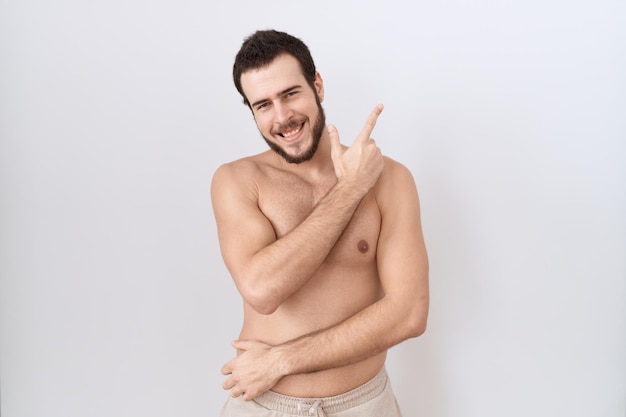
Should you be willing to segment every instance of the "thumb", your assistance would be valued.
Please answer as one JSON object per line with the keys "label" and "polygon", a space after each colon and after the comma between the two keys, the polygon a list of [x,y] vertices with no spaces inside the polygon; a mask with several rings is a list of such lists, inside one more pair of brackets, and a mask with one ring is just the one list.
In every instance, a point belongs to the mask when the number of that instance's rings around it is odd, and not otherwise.
{"label": "thumb", "polygon": [[328,128],[331,150],[331,158],[335,167],[336,171],[341,165],[342,148],[341,145],[338,132],[334,125],[329,125]]}

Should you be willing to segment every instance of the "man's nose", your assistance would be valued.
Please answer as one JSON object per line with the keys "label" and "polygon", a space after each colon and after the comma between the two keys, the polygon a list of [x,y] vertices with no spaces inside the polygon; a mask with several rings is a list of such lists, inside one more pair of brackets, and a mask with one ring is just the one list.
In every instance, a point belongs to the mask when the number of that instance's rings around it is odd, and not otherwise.
{"label": "man's nose", "polygon": [[293,115],[293,112],[289,106],[282,103],[279,103],[275,105],[275,110],[276,122],[280,124],[285,124],[290,120]]}

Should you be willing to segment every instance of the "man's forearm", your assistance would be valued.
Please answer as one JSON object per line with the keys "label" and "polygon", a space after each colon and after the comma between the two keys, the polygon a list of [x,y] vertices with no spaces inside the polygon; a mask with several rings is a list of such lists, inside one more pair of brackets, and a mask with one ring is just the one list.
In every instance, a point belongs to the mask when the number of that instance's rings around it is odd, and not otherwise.
{"label": "man's forearm", "polygon": [[309,216],[293,230],[254,254],[242,274],[251,290],[261,298],[266,306],[266,312],[273,312],[282,302],[306,283],[321,265],[350,221],[363,196],[362,193],[357,192],[348,181],[339,181],[315,207]]}
{"label": "man's forearm", "polygon": [[425,328],[428,305],[428,300],[417,300],[412,307],[406,307],[390,299],[383,299],[335,326],[306,335],[272,348],[277,358],[277,362],[283,376],[294,374],[305,373],[343,366],[361,361],[384,351],[408,338],[419,336]]}

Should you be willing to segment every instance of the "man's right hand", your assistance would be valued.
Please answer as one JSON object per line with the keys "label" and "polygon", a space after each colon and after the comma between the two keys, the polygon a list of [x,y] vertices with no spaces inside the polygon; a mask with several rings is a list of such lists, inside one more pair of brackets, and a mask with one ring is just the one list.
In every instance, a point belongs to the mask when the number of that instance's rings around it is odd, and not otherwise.
{"label": "man's right hand", "polygon": [[368,117],[366,122],[363,128],[350,147],[343,149],[340,142],[339,135],[336,128],[331,125],[328,126],[331,148],[331,156],[336,174],[339,181],[343,181],[347,180],[353,182],[358,189],[365,195],[376,183],[382,172],[384,163],[381,152],[371,137],[371,134],[376,124],[377,119],[383,109],[383,105],[379,104],[373,110]]}

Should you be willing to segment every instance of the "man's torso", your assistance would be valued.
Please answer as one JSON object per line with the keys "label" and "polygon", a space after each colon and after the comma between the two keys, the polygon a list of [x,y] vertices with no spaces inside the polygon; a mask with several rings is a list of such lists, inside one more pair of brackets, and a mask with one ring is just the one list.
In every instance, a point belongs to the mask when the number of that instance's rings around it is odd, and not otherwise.
{"label": "man's torso", "polygon": [[[330,327],[344,320],[377,301],[382,295],[376,264],[377,241],[381,225],[381,217],[373,192],[369,192],[360,203],[352,219],[323,263],[305,285],[288,299],[272,315],[261,315],[248,306],[244,306],[244,324],[239,338],[260,340],[270,344],[278,344],[318,330]],[[329,191],[336,181],[334,175],[327,175],[311,181],[267,163],[263,157],[245,161],[254,163],[255,178],[246,178],[245,181],[253,181],[257,190],[259,209],[272,224],[278,239],[287,234],[305,220],[313,210],[318,201]],[[286,376],[272,390],[283,394],[304,397],[321,397],[339,394],[361,385],[376,375],[384,364],[385,352],[360,362],[343,367],[306,374]]]}

